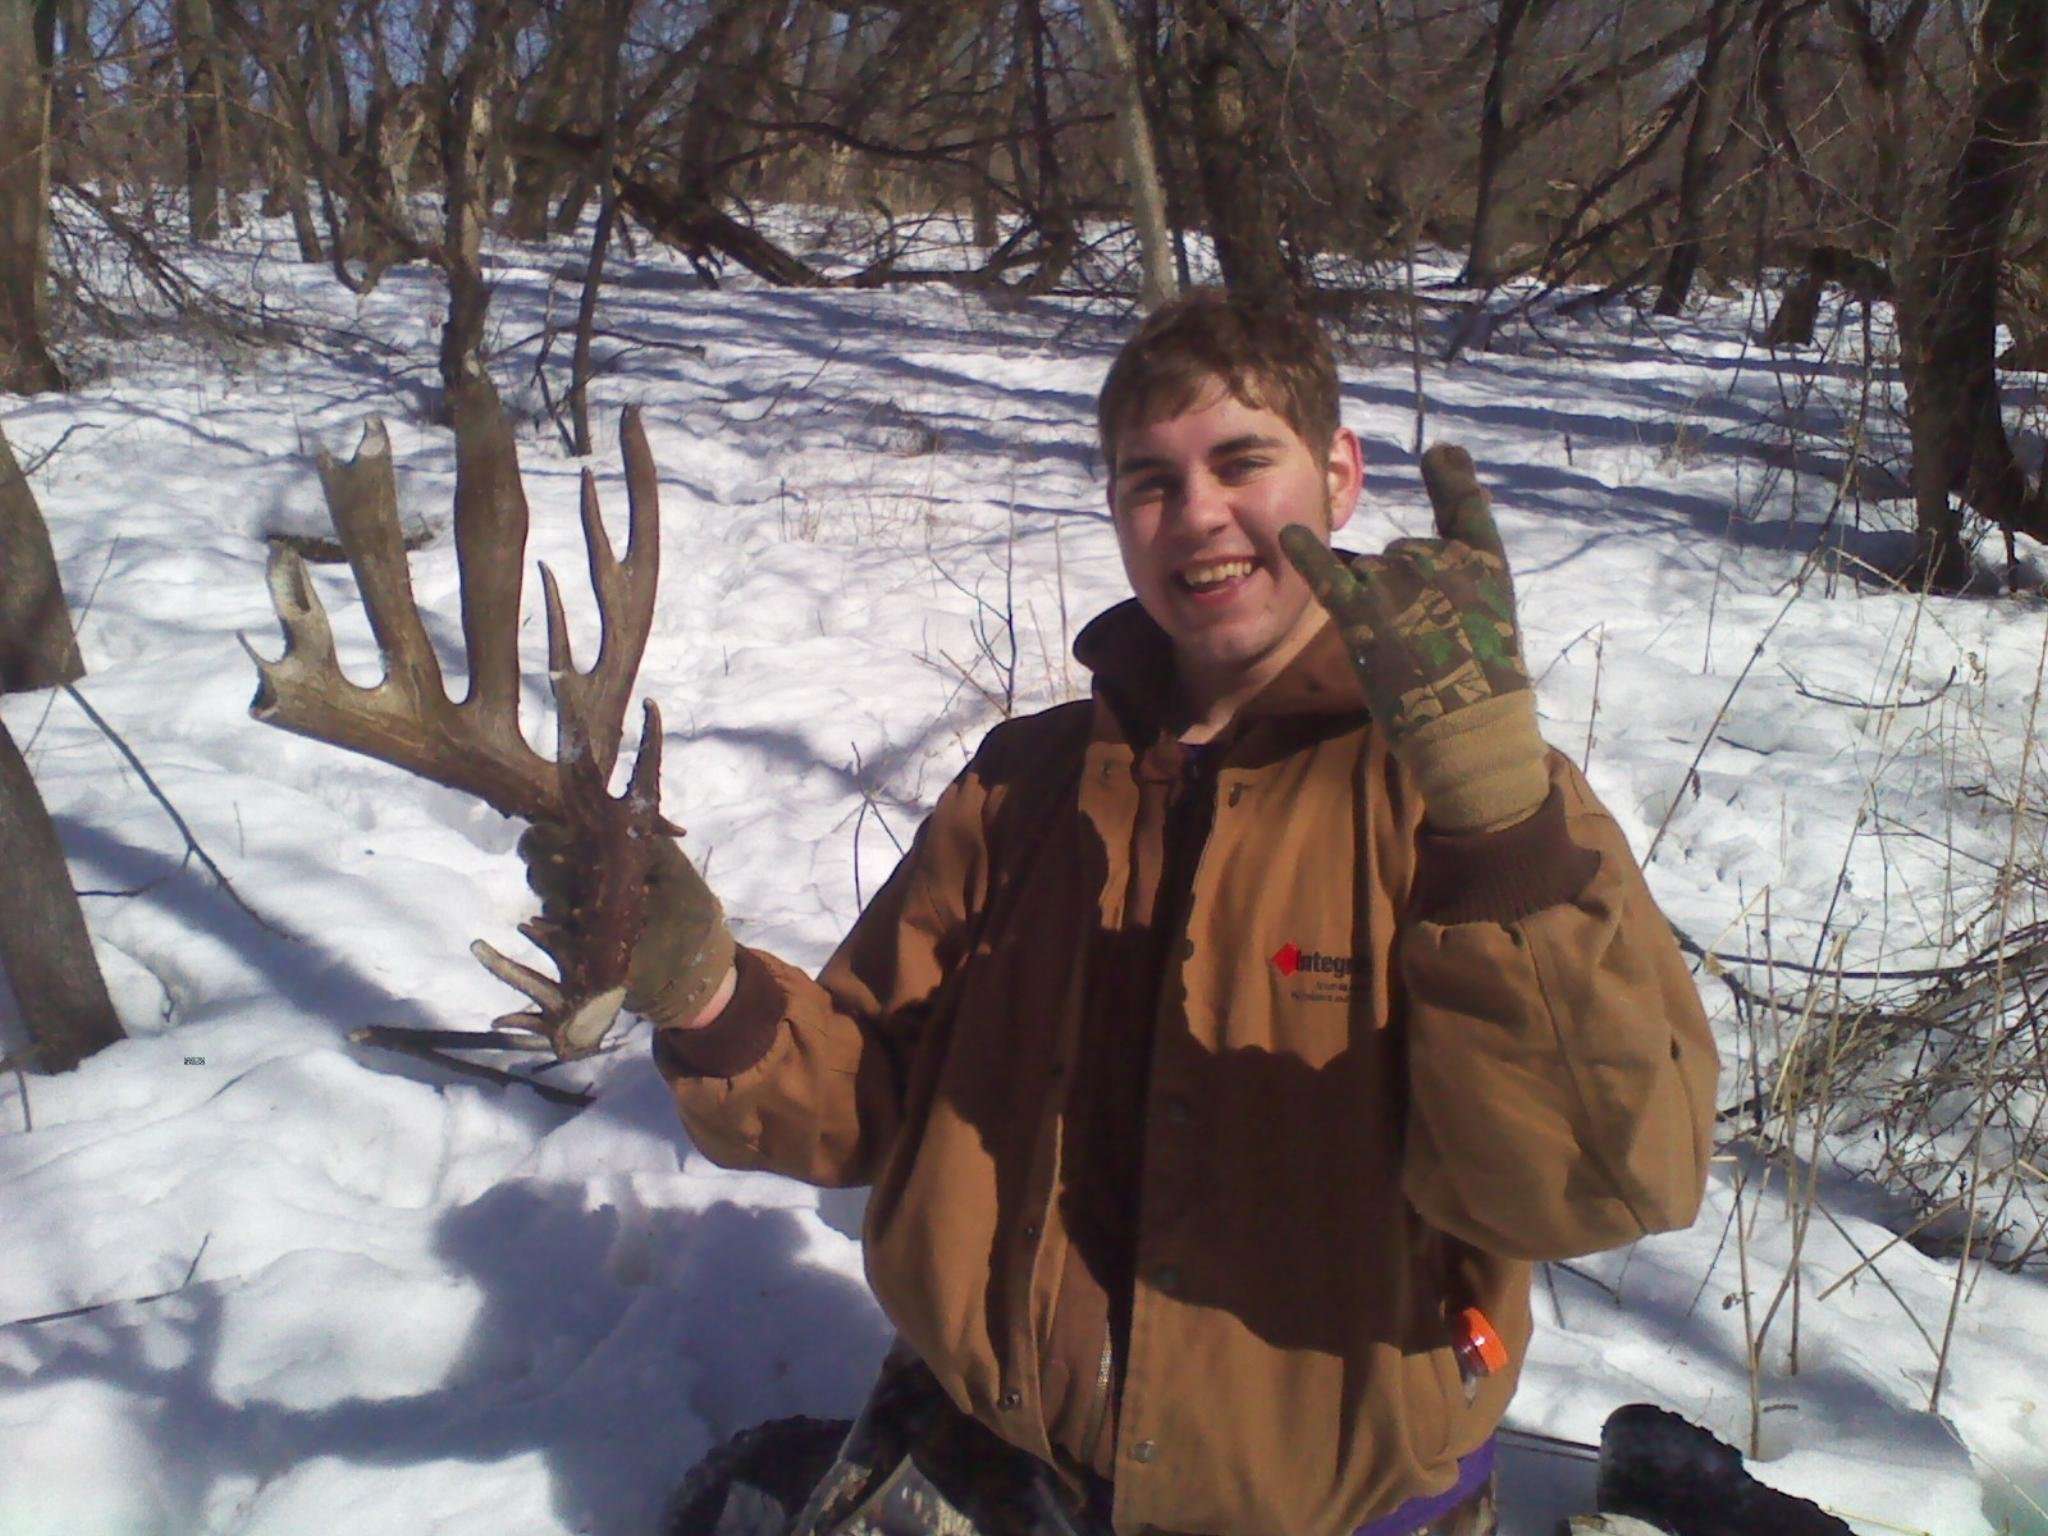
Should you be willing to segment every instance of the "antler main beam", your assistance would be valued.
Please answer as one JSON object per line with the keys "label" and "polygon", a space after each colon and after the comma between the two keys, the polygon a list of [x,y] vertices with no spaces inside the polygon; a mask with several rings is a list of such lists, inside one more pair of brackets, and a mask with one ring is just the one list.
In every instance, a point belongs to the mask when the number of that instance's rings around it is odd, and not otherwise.
{"label": "antler main beam", "polygon": [[556,756],[552,762],[527,746],[519,726],[518,623],[528,517],[511,429],[487,384],[458,399],[455,534],[470,685],[463,701],[451,700],[411,589],[399,520],[388,434],[374,418],[349,462],[318,458],[323,491],[384,661],[386,675],[372,688],[353,684],[341,673],[327,616],[299,554],[281,546],[271,556],[267,580],[286,642],[283,656],[267,662],[243,641],[260,673],[251,713],[258,720],[389,763],[433,782],[472,794],[506,815],[565,824],[580,844],[595,885],[567,927],[531,922],[521,930],[559,966],[559,984],[477,942],[478,959],[535,1003],[534,1011],[504,1020],[540,1031],[564,1057],[594,1048],[616,1014],[636,933],[653,835],[675,830],[659,816],[660,716],[648,701],[640,751],[623,797],[608,794],[627,707],[652,622],[658,575],[658,477],[637,410],[624,411],[620,431],[629,500],[629,542],[624,558],[617,557],[604,530],[593,476],[585,469],[581,489],[582,521],[601,622],[598,656],[586,672],[575,668],[558,583],[543,563],[550,677],[558,709]]}

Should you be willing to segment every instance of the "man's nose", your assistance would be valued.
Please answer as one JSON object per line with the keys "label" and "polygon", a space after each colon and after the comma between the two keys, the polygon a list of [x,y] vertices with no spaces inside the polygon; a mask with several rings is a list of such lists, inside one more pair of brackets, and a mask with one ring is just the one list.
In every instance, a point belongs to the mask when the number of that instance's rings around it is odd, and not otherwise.
{"label": "man's nose", "polygon": [[1201,528],[1213,526],[1228,519],[1228,491],[1215,476],[1197,472],[1184,481],[1178,510],[1181,521],[1191,526]]}

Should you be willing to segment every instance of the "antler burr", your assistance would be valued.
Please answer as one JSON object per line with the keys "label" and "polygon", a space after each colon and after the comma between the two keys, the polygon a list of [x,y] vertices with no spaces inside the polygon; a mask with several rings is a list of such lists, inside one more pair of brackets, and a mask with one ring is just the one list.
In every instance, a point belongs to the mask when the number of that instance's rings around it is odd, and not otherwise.
{"label": "antler burr", "polygon": [[542,563],[550,681],[557,708],[557,745],[552,762],[528,746],[519,727],[518,624],[528,518],[513,438],[497,396],[487,386],[463,391],[456,410],[458,455],[454,518],[469,685],[462,701],[451,700],[412,593],[399,524],[388,435],[373,417],[350,461],[317,460],[323,490],[386,668],[382,680],[365,689],[341,674],[326,613],[297,552],[280,547],[271,556],[267,580],[286,642],[283,656],[267,662],[243,641],[260,674],[250,713],[260,721],[390,763],[436,783],[475,795],[505,815],[566,825],[591,886],[563,924],[534,920],[520,930],[556,963],[558,980],[508,958],[479,939],[470,948],[482,964],[534,1006],[496,1021],[530,1031],[563,1059],[593,1051],[611,1027],[624,997],[627,967],[640,927],[653,837],[678,831],[658,814],[662,727],[658,708],[646,700],[640,749],[623,795],[609,794],[627,706],[652,621],[658,573],[658,478],[637,409],[623,412],[620,432],[629,503],[628,551],[617,558],[604,530],[593,476],[582,474],[581,509],[591,579],[601,618],[599,653],[587,672],[575,667],[558,583]]}

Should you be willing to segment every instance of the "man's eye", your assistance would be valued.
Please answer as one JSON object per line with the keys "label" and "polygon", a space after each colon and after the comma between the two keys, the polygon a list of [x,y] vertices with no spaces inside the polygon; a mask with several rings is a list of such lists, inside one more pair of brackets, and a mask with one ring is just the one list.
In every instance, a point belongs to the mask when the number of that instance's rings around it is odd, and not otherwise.
{"label": "man's eye", "polygon": [[1254,456],[1231,459],[1221,466],[1218,472],[1219,478],[1229,481],[1247,479],[1266,467],[1268,460]]}

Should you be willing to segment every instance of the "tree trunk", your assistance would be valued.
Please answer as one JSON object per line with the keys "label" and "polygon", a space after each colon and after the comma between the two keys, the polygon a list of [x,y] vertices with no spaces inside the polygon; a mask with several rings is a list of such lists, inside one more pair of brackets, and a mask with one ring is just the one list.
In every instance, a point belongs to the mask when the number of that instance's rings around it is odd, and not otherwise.
{"label": "tree trunk", "polygon": [[513,158],[512,184],[502,225],[505,235],[514,240],[541,240],[547,234],[555,191],[562,181],[558,169],[542,157],[520,155]]}
{"label": "tree trunk", "polygon": [[307,185],[307,170],[301,156],[296,134],[287,129],[276,133],[275,189],[289,214],[301,262],[317,265],[325,259],[315,222]]}
{"label": "tree trunk", "polygon": [[594,189],[594,181],[587,169],[578,169],[572,173],[569,183],[558,204],[553,219],[553,232],[559,235],[573,234],[580,223],[582,214]]}
{"label": "tree trunk", "polygon": [[220,195],[225,136],[225,113],[217,39],[210,0],[176,0],[176,22],[185,96],[188,211],[190,234],[194,240],[216,239],[220,231]]}
{"label": "tree trunk", "polygon": [[569,395],[574,453],[585,458],[593,452],[587,398],[596,310],[607,252],[618,205],[616,171],[620,101],[621,54],[631,18],[633,0],[606,0],[600,99],[602,141],[597,170],[601,200],[579,304]]}
{"label": "tree trunk", "polygon": [[1188,34],[1195,151],[1209,216],[1209,229],[1226,285],[1232,293],[1255,303],[1297,308],[1300,299],[1282,251],[1272,195],[1276,173],[1248,74],[1254,61],[1235,28],[1240,24],[1221,0],[1188,0]]}
{"label": "tree trunk", "polygon": [[49,49],[53,61],[61,55],[61,66],[53,67],[53,92],[50,105],[49,134],[54,170],[59,178],[86,180],[104,171],[88,152],[101,109],[100,90],[89,31],[90,0],[46,0],[37,8],[50,18],[43,26],[56,25],[62,43]]}
{"label": "tree trunk", "polygon": [[1765,341],[1774,348],[1812,345],[1826,283],[1814,261],[1810,259],[1788,282],[1764,334]]}
{"label": "tree trunk", "polygon": [[481,28],[442,106],[440,142],[444,203],[443,239],[436,254],[449,290],[449,309],[440,349],[440,372],[451,421],[458,415],[458,394],[481,377],[488,384],[482,353],[490,292],[480,266],[480,242],[486,216],[486,164],[491,132],[492,101],[499,68],[498,40],[483,33]]}
{"label": "tree trunk", "polygon": [[1707,149],[1717,100],[1721,62],[1733,28],[1727,19],[1731,0],[1710,0],[1709,35],[1693,83],[1692,115],[1682,153],[1673,246],[1668,256],[1655,309],[1658,315],[1673,316],[1682,313],[1700,262],[1706,200],[1713,178],[1716,157]]}
{"label": "tree trunk", "polygon": [[1897,288],[1902,367],[1907,387],[1917,528],[1917,574],[1938,588],[1954,589],[1969,575],[1952,497],[2006,530],[2048,535],[2048,505],[2028,487],[2005,432],[1996,372],[1997,276],[2011,216],[2025,181],[2040,125],[2044,75],[2048,70],[2048,11],[2033,0],[1987,0],[1978,20],[1973,122],[1932,215],[1911,221],[1920,233]]}
{"label": "tree trunk", "polygon": [[1530,9],[1532,0],[1500,0],[1493,36],[1492,60],[1482,98],[1474,214],[1465,268],[1458,281],[1465,286],[1489,286],[1499,280],[1502,242],[1496,186],[1506,150],[1504,103],[1516,36]]}
{"label": "tree trunk", "polygon": [[1083,0],[1103,72],[1109,77],[1117,104],[1117,137],[1123,176],[1132,201],[1132,216],[1141,251],[1141,304],[1149,312],[1173,297],[1177,290],[1165,206],[1152,135],[1132,50],[1113,0]]}
{"label": "tree trunk", "polygon": [[[64,1071],[123,1034],[105,987],[54,828],[23,759],[0,720],[0,870],[0,964],[33,1043],[33,1061],[45,1070]],[[0,694],[69,684],[83,674],[42,514],[5,440],[0,436],[0,649]]]}
{"label": "tree trunk", "polygon": [[47,126],[49,113],[50,9],[27,0],[0,0],[0,391],[29,394],[62,389],[64,380],[46,347],[49,183]]}
{"label": "tree trunk", "polygon": [[[1013,118],[1015,73],[1002,71],[1000,36],[991,16],[991,24],[983,28],[975,51],[973,72],[995,103],[994,111],[983,110],[976,117],[979,131],[989,140],[972,152],[968,195],[972,242],[985,252],[999,244],[1002,235],[993,179],[995,163],[994,133]],[[826,17],[830,15],[822,6],[815,8],[814,17]],[[813,65],[807,55],[805,70],[808,76]],[[814,32],[813,55],[817,51]]]}
{"label": "tree trunk", "polygon": [[10,873],[0,884],[0,964],[31,1039],[33,1064],[48,1072],[64,1071],[124,1036],[91,945],[80,904],[51,821],[25,763],[6,728],[0,720],[0,862]]}
{"label": "tree trunk", "polygon": [[39,689],[73,682],[85,672],[70,624],[47,529],[36,500],[4,436],[0,432],[0,694]]}
{"label": "tree trunk", "polygon": [[1048,26],[1041,0],[1023,0],[1018,13],[1024,36],[1035,165],[1032,199],[1041,234],[1041,250],[1036,266],[1017,287],[1019,292],[1035,296],[1049,293],[1065,275],[1079,247],[1079,234],[1073,214],[1069,185],[1059,162],[1056,130],[1051,107],[1048,61]]}

